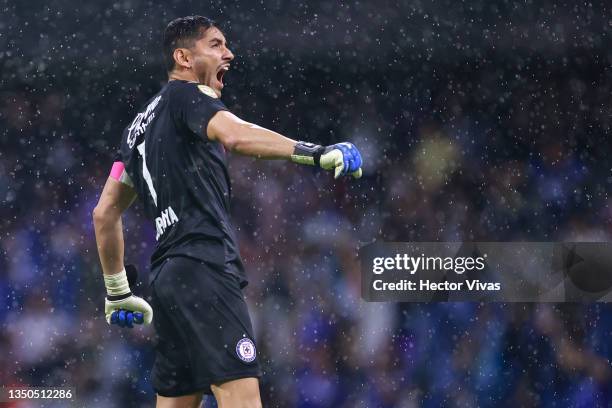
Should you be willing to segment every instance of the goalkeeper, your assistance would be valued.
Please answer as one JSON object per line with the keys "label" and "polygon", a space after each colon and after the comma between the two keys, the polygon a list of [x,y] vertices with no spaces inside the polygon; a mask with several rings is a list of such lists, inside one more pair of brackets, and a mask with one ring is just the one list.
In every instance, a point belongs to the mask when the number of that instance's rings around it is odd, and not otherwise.
{"label": "goalkeeper", "polygon": [[[97,244],[106,286],[105,315],[107,322],[125,327],[153,322],[158,340],[155,347],[156,355],[152,376],[158,407],[198,407],[203,393],[214,394],[219,407],[261,407],[258,379],[261,375],[257,346],[242,290],[247,281],[229,214],[231,191],[225,151],[265,159],[283,159],[328,170],[337,178],[343,176],[360,177],[362,161],[359,151],[350,143],[339,143],[327,147],[296,141],[240,119],[231,113],[220,100],[224,77],[234,58],[221,31],[208,19],[199,15],[173,20],[164,31],[163,50],[168,73],[168,83],[149,100],[123,132],[119,154],[93,214]],[[151,259],[151,304],[131,292],[129,275],[135,272],[124,267],[124,246],[121,216],[138,196],[146,216],[155,223],[157,244]]]}

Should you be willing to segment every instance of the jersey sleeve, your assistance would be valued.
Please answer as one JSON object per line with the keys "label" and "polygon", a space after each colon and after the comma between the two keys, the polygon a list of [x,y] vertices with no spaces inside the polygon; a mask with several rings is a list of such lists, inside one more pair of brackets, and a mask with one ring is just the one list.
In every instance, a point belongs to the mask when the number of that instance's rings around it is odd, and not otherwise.
{"label": "jersey sleeve", "polygon": [[205,136],[207,127],[210,120],[218,111],[228,110],[226,106],[217,97],[213,90],[207,86],[194,83],[186,83],[177,88],[172,98],[175,104],[175,115],[178,120],[183,123],[193,132],[201,136]]}

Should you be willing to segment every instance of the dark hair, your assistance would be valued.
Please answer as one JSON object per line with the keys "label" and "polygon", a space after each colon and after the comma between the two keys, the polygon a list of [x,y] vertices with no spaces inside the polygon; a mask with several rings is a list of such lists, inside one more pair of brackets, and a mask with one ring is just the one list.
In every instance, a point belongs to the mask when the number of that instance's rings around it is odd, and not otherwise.
{"label": "dark hair", "polygon": [[192,46],[194,42],[201,38],[207,30],[215,25],[214,21],[206,17],[197,15],[177,18],[169,23],[164,32],[163,37],[163,56],[167,71],[169,72],[173,70],[175,63],[173,53],[176,48],[188,48]]}

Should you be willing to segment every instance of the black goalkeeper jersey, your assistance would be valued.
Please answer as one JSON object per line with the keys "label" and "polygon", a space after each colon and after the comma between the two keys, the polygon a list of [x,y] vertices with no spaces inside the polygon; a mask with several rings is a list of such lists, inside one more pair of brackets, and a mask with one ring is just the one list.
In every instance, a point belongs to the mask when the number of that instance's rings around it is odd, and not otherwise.
{"label": "black goalkeeper jersey", "polygon": [[231,187],[223,145],[206,139],[206,130],[209,121],[216,112],[227,109],[211,88],[197,83],[174,80],[165,85],[157,95],[150,99],[123,133],[121,142],[120,157],[144,207],[145,215],[155,223],[157,246],[151,258],[152,267],[171,256],[185,256],[219,267],[239,278],[242,285],[246,285],[246,278],[229,214],[230,210]]}

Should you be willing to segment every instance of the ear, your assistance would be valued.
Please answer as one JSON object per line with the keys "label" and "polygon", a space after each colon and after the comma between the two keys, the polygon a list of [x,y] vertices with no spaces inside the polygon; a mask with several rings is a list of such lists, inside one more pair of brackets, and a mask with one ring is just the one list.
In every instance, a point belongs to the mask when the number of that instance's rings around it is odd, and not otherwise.
{"label": "ear", "polygon": [[192,65],[191,63],[192,57],[191,53],[188,49],[184,48],[177,48],[174,50],[173,57],[176,65],[182,68],[187,69],[191,69]]}

